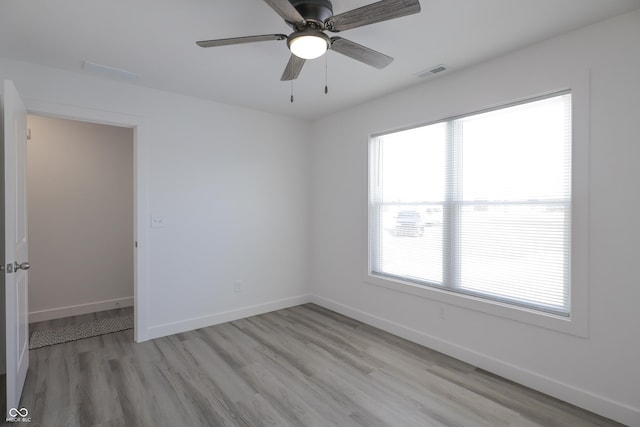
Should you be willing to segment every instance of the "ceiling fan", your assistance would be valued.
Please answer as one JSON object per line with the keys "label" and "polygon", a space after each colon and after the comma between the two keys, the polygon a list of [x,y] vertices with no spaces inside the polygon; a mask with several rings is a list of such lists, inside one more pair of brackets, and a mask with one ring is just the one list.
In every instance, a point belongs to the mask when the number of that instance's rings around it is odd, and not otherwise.
{"label": "ceiling fan", "polygon": [[383,0],[336,15],[333,14],[333,8],[330,0],[264,0],[268,5],[286,21],[295,31],[289,35],[281,34],[270,34],[200,41],[195,43],[202,48],[275,40],[285,40],[292,53],[280,80],[285,81],[297,79],[306,60],[320,57],[329,49],[381,70],[393,61],[391,57],[341,37],[329,37],[324,31],[338,32],[421,12],[419,0]]}

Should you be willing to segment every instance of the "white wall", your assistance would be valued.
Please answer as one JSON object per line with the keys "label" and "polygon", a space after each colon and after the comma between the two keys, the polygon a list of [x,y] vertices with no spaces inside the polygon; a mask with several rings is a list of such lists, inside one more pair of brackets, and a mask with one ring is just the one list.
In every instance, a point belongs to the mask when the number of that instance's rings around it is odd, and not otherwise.
{"label": "white wall", "polygon": [[45,320],[133,305],[133,214],[133,130],[129,128],[30,115],[27,120],[31,138],[27,144],[28,172],[29,260],[32,266],[29,272],[29,299],[30,321]]}
{"label": "white wall", "polygon": [[[393,332],[586,408],[634,426],[640,426],[640,289],[637,272],[640,255],[640,229],[638,222],[640,207],[640,169],[637,165],[640,154],[638,123],[640,114],[640,10],[530,47],[459,72],[446,75],[412,88],[318,120],[312,124],[313,189],[312,212],[312,276],[314,301]],[[475,111],[482,108],[566,87],[576,80],[588,81],[590,75],[590,151],[589,264],[589,332],[587,338],[562,333],[368,284],[365,280],[367,203],[367,141],[370,134]],[[326,129],[340,130],[327,137]],[[440,318],[440,307],[444,309],[445,319]]]}
{"label": "white wall", "polygon": [[[307,139],[309,124],[298,120],[120,83],[79,73],[72,73],[7,59],[0,59],[0,78],[13,80],[30,112],[92,117],[108,123],[135,123],[137,207],[138,268],[136,272],[140,294],[136,303],[143,313],[137,319],[137,338],[142,340],[203,326],[308,300],[309,149]],[[164,216],[165,228],[150,228],[150,215]],[[243,280],[243,293],[233,293],[234,280]]]}

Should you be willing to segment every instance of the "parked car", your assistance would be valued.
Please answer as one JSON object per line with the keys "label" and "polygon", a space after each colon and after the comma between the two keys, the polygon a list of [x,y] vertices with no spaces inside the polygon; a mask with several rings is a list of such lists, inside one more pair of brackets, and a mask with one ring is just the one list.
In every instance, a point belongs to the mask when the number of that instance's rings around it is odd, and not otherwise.
{"label": "parked car", "polygon": [[421,236],[424,232],[425,223],[423,218],[419,211],[415,210],[404,210],[398,212],[396,216],[395,230],[395,235]]}

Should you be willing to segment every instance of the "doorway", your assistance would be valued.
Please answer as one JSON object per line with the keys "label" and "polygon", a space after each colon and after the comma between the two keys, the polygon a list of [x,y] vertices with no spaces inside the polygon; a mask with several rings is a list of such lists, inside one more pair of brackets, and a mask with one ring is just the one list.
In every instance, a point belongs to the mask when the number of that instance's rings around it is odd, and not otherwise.
{"label": "doorway", "polygon": [[30,323],[134,306],[134,128],[34,115],[28,115],[29,138],[27,146],[28,170],[28,219],[31,262],[29,299]]}
{"label": "doorway", "polygon": [[[3,186],[9,194],[19,176],[23,176],[26,185],[26,129],[27,114],[31,114],[125,127],[131,129],[133,134],[133,176],[134,206],[132,214],[134,218],[133,237],[131,244],[135,243],[133,262],[133,301],[135,309],[134,328],[134,341],[139,342],[146,341],[148,337],[147,325],[148,299],[147,271],[148,213],[146,188],[147,160],[146,143],[148,136],[144,117],[66,104],[60,104],[30,98],[28,110],[24,106],[17,91],[11,81],[4,81],[2,97],[5,120],[0,120],[0,124],[12,124],[12,126],[4,126],[4,141],[22,142],[23,162],[19,159],[20,147],[13,143],[9,144],[8,153],[5,145],[5,160],[17,157],[15,162],[5,162],[4,176],[9,184]],[[17,388],[6,401],[17,407],[26,369],[22,370],[22,366],[27,366],[28,362],[15,366],[9,363],[10,356],[15,357],[9,352],[16,352],[24,346],[15,342],[23,336],[28,337],[26,329],[28,325],[27,293],[24,292],[24,310],[18,312],[16,317],[16,307],[22,307],[22,304],[3,304],[3,319],[8,321],[1,330],[7,330],[7,335],[0,343],[3,348],[1,353],[7,355],[7,366],[12,366],[6,376],[8,389],[9,376],[13,378],[11,384]],[[7,251],[4,255],[5,261],[13,266],[14,258],[27,259],[27,254],[16,254],[14,246],[7,241]],[[8,208],[5,224],[11,236],[14,230],[12,210]],[[9,288],[12,292],[10,300],[14,299],[15,280],[7,280],[2,282],[9,297]],[[10,166],[25,163],[25,174],[21,175]],[[26,197],[15,197],[11,202],[15,207],[22,206],[20,200],[26,201]],[[20,265],[20,270],[29,270],[29,265],[25,262]],[[14,335],[15,329],[26,332],[17,337]],[[26,207],[20,211],[25,213],[25,231],[27,222]],[[73,265],[69,265],[69,274],[73,273]],[[14,378],[22,372],[22,380]],[[9,272],[9,264],[5,265]],[[26,283],[22,288],[26,291]],[[1,387],[4,393],[6,387]]]}

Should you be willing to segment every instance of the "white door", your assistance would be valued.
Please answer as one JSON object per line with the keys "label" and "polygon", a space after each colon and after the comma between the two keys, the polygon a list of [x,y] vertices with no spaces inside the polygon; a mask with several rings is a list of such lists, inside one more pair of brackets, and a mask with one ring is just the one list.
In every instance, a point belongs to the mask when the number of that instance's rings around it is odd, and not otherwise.
{"label": "white door", "polygon": [[0,260],[4,269],[6,296],[6,367],[7,411],[19,409],[19,403],[29,364],[28,355],[28,277],[27,270],[29,266],[28,261],[26,186],[26,109],[12,81],[4,81],[3,96],[2,100],[4,124],[3,146],[4,160],[4,260]]}

